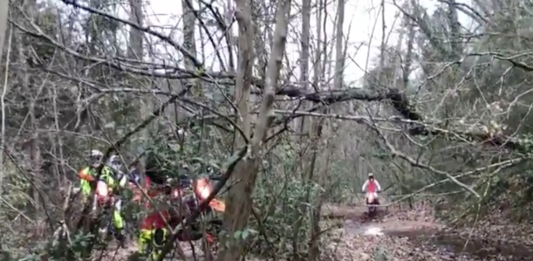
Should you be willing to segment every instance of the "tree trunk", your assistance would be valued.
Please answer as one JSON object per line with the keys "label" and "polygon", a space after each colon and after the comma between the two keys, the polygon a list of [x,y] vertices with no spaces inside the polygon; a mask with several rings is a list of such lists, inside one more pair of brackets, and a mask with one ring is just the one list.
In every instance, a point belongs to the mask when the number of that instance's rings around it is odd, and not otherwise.
{"label": "tree trunk", "polygon": [[[311,202],[310,195],[310,189],[308,189],[306,197],[307,197],[306,201],[312,204],[313,208],[309,208],[310,216],[311,217],[310,224],[311,225],[310,230],[309,251],[307,259],[309,261],[319,260],[320,252],[319,246],[318,244],[319,240],[318,235],[320,232],[320,228],[319,224],[320,220],[320,202]],[[317,165],[317,157],[319,153],[322,136],[322,127],[324,119],[316,119],[313,124],[312,131],[311,129],[312,135],[311,142],[313,143],[312,148],[312,154],[311,163],[308,169],[308,173],[307,180],[310,183],[315,181],[315,169]]]}
{"label": "tree trunk", "polygon": [[[143,60],[143,32],[132,27],[130,27],[129,42],[128,50],[127,54],[130,59]],[[130,10],[130,21],[141,26],[142,27],[144,19],[142,7],[142,0],[129,0]]]}
{"label": "tree trunk", "polygon": [[[252,206],[252,196],[257,176],[258,163],[260,159],[259,153],[273,117],[272,107],[275,99],[276,88],[280,73],[282,60],[284,55],[290,9],[290,1],[278,1],[274,41],[271,55],[268,62],[264,93],[256,126],[251,144],[251,153],[241,161],[232,178],[235,185],[231,188],[228,194],[227,205],[224,222],[228,230],[228,236],[223,240],[223,245],[228,247],[222,249],[217,258],[221,261],[233,261],[240,260],[242,255],[242,243],[233,237],[234,233],[246,229]],[[245,135],[249,138],[249,121],[247,100],[242,98],[249,96],[250,91],[253,61],[253,25],[251,19],[251,1],[245,0],[237,0],[237,19],[239,23],[239,38],[240,60],[237,81],[237,90],[241,90],[241,96],[236,96],[239,101],[240,116],[244,119],[241,123],[245,130]]]}
{"label": "tree trunk", "polygon": [[[192,54],[192,56],[196,58],[197,52],[196,48],[195,29],[195,24],[196,18],[193,12],[193,4],[192,0],[182,0],[183,20],[183,46],[188,53]],[[185,57],[184,61],[186,69],[193,71],[197,69],[191,59]],[[202,94],[202,88],[199,81],[195,85],[194,94],[198,96]]]}
{"label": "tree trunk", "polygon": [[450,62],[451,61],[459,60],[462,54],[461,33],[461,25],[458,18],[457,4],[455,0],[450,0],[448,3],[448,19],[450,30],[451,44],[451,57],[449,57]]}
{"label": "tree trunk", "polygon": [[[129,45],[127,48],[127,56],[129,59],[142,61],[144,53],[143,52],[143,32],[130,26],[129,37]],[[130,10],[129,18],[130,22],[143,26],[144,18],[142,6],[142,0],[129,0]],[[142,98],[141,104],[145,105],[139,108],[138,113],[139,118],[147,118],[151,112],[152,108],[151,97],[147,98]],[[131,151],[135,152],[137,156],[146,148],[140,148],[135,144],[131,144]],[[150,140],[149,128],[147,128],[142,131],[142,134],[145,140]],[[138,85],[138,82],[134,83]],[[133,75],[130,77],[134,77]]]}
{"label": "tree trunk", "polygon": [[[226,210],[224,216],[224,224],[228,231],[228,237],[223,239],[223,246],[228,246],[220,249],[217,260],[222,261],[232,261],[239,260],[242,251],[241,242],[235,240],[233,236],[236,231],[239,231],[246,227],[250,210],[252,206],[252,201],[249,189],[254,186],[248,183],[255,183],[256,170],[254,160],[247,157],[239,162],[229,182],[235,185],[230,188],[226,201]],[[236,17],[238,24],[238,58],[239,58],[235,92],[235,101],[239,110],[238,124],[242,129],[245,137],[238,137],[237,141],[238,147],[247,146],[246,143],[250,137],[250,120],[248,104],[252,80],[251,75],[254,62],[254,50],[253,42],[254,30],[252,22],[250,1],[246,0],[236,0]]]}
{"label": "tree trunk", "polygon": [[[324,133],[328,127],[325,119],[319,119],[314,122],[313,133],[312,137],[314,137],[313,144],[313,154],[312,163],[309,169],[308,182],[316,181],[319,184],[323,184],[326,177],[315,177],[314,173],[319,173],[322,175],[327,175],[329,160],[329,141],[324,144],[323,140],[329,137],[324,137]],[[343,77],[345,53],[343,46],[343,35],[344,15],[345,5],[344,0],[338,0],[337,13],[335,56],[334,74],[333,85],[335,89],[342,89],[343,83]],[[320,240],[320,212],[322,200],[318,198],[318,202],[311,202],[308,190],[307,201],[314,205],[310,210],[311,221],[310,234],[308,261],[320,260],[320,248],[319,244]],[[331,108],[327,107],[323,109],[323,113],[328,113]],[[318,162],[317,166],[317,160],[326,162]],[[316,159],[318,155],[321,159]],[[315,171],[315,167],[319,168]]]}
{"label": "tree trunk", "polygon": [[[310,45],[310,30],[311,8],[311,0],[303,0],[302,5],[302,29],[301,42],[300,65],[300,82],[302,83],[302,87],[307,93],[309,86],[309,67]],[[305,117],[301,117],[300,121],[295,121],[296,123],[300,123],[298,127],[300,133],[298,134],[303,134],[304,130],[305,121]]]}
{"label": "tree trunk", "polygon": [[[1,1],[0,4],[0,63],[2,62],[4,41],[6,41],[8,19],[9,7],[9,1]],[[3,179],[5,174],[3,157],[4,157],[3,150],[0,154],[0,197],[3,191],[2,189]],[[5,115],[4,101],[2,100],[2,107],[1,109],[3,113],[2,118],[2,134],[1,132],[2,138],[2,144],[4,144],[5,138],[5,119],[4,115]],[[9,60],[8,56],[5,60]],[[8,77],[8,75],[4,75],[4,77]],[[7,86],[3,86],[3,88],[7,88]],[[8,48],[12,48],[9,45]],[[12,31],[11,34],[12,36]]]}
{"label": "tree trunk", "polygon": [[9,1],[0,1],[0,63],[2,60],[3,52],[3,48],[6,38],[5,36],[7,35],[6,32],[7,31],[9,7]]}
{"label": "tree trunk", "polygon": [[[24,101],[24,105],[28,110],[29,128],[26,129],[30,130],[26,134],[26,140],[24,146],[26,150],[26,157],[29,163],[26,167],[27,172],[32,174],[33,184],[37,184],[30,187],[29,194],[33,201],[32,203],[36,216],[40,216],[41,203],[38,186],[36,185],[45,183],[41,174],[41,155],[39,145],[39,138],[37,132],[30,131],[33,129],[37,128],[37,121],[35,111],[35,100],[41,91],[33,84],[27,61],[27,57],[26,48],[28,40],[23,32],[18,32],[15,37],[18,48],[17,49],[17,56],[20,72],[19,78],[21,85],[21,91],[25,97]],[[31,21],[33,21],[36,2],[32,0],[26,0],[23,4],[23,9]]]}
{"label": "tree trunk", "polygon": [[[307,93],[309,85],[309,72],[310,34],[311,0],[303,0],[302,5],[302,27],[301,42],[300,65],[300,82],[302,83],[302,87]],[[296,257],[300,254],[299,241],[300,233],[299,232],[303,222],[303,219],[299,219],[294,226],[294,233],[292,236],[293,252],[293,256]],[[307,177],[312,175],[312,170],[308,175],[304,175],[307,163],[305,159],[306,150],[301,147],[300,155],[301,161],[300,159],[301,164],[295,164],[294,173],[302,172],[301,178],[309,182],[312,181]],[[306,137],[303,134],[305,130],[305,121],[306,117],[301,117],[300,120],[296,120],[295,122],[300,135],[297,139],[299,139],[300,144],[305,144]],[[306,197],[303,201],[300,207],[301,213],[306,213],[310,193],[307,193]],[[304,110],[308,104],[304,102],[302,105]],[[314,166],[314,157],[310,164]]]}
{"label": "tree trunk", "polygon": [[343,81],[344,59],[343,38],[344,12],[344,0],[338,0],[337,11],[338,18],[337,16],[336,34],[335,39],[336,37],[336,43],[335,50],[336,48],[335,63],[334,87],[337,91],[338,90],[342,89]]}

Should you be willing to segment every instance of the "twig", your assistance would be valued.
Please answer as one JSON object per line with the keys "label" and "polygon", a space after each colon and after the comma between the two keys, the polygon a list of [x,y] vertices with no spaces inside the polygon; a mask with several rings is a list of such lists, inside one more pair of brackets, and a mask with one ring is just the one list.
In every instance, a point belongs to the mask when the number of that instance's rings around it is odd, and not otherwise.
{"label": "twig", "polygon": [[[491,175],[493,175],[498,172],[505,168],[522,161],[522,159],[513,159],[502,162],[493,164],[486,167],[480,168],[467,172],[460,174],[455,176],[455,178],[465,177],[473,174],[477,172],[481,172],[493,168],[497,167],[498,169],[494,170]],[[427,185],[409,194],[404,196],[397,200],[391,203],[386,205],[381,206],[389,206],[394,205],[412,197],[419,194],[421,192],[430,188],[446,182],[450,181],[449,177],[441,180]]]}

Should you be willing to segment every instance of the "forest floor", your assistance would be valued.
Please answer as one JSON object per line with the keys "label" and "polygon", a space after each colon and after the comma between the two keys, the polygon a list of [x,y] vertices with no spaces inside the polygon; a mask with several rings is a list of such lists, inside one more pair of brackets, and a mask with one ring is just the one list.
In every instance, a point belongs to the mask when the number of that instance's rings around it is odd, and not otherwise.
{"label": "forest floor", "polygon": [[[330,231],[326,239],[327,245],[322,252],[323,256],[322,260],[341,261],[349,260],[357,261],[436,260],[440,261],[453,260],[471,261],[478,260],[502,260],[511,261],[526,260],[530,261],[533,254],[533,235],[530,228],[504,225],[485,222],[479,222],[474,228],[466,229],[448,228],[434,218],[430,206],[421,205],[402,209],[397,206],[381,207],[378,212],[373,218],[369,218],[363,205],[358,203],[351,206],[341,205],[326,205],[322,210],[322,214],[326,220],[323,225],[335,224],[338,228]],[[118,249],[114,247],[103,252],[105,256],[94,260],[124,260],[136,251],[136,245],[133,240],[127,249]],[[193,260],[190,244],[186,243],[181,243],[187,255]]]}
{"label": "forest floor", "polygon": [[506,260],[511,261],[530,260],[533,255],[533,237],[531,233],[531,228],[514,225],[503,225],[498,222],[478,222],[474,228],[450,228],[435,219],[430,206],[418,205],[411,208],[400,209],[396,206],[380,209],[378,214],[374,218],[369,219],[363,206],[331,206],[325,206],[322,212],[325,216],[343,223],[341,227],[332,233],[333,244],[329,245],[326,254],[328,260],[388,261],[393,260],[461,260],[465,261],[478,260]]}

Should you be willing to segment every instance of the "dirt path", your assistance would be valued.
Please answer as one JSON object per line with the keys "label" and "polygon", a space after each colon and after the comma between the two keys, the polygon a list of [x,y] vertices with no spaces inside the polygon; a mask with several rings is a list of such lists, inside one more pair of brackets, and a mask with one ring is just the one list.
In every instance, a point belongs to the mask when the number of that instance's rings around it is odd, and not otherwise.
{"label": "dirt path", "polygon": [[402,260],[406,258],[413,260],[513,260],[530,260],[533,255],[533,248],[524,242],[513,242],[509,240],[495,240],[490,241],[485,237],[473,237],[463,231],[446,230],[442,224],[433,220],[421,209],[410,211],[403,211],[396,209],[383,210],[377,217],[371,220],[364,215],[364,208],[360,208],[337,206],[327,206],[325,213],[327,217],[340,219],[344,219],[344,226],[342,230],[341,240],[345,242],[344,247],[356,251],[362,252],[356,260],[370,260],[383,251],[394,260]]}
{"label": "dirt path", "polygon": [[[377,216],[373,218],[368,218],[363,207],[329,205],[322,209],[323,216],[335,219],[343,225],[330,233],[329,244],[323,252],[325,256],[322,260],[356,260],[360,261],[383,260],[391,260],[395,261],[408,260],[418,261],[439,260],[443,261],[450,260],[474,261],[483,260],[529,261],[533,255],[533,245],[528,245],[525,240],[513,241],[502,236],[506,230],[499,233],[500,237],[480,236],[471,236],[465,231],[450,230],[438,222],[432,219],[432,213],[423,208],[411,210],[404,210],[395,208],[381,209]],[[121,249],[117,251],[108,251],[105,258],[99,260],[122,260],[134,252],[136,243],[132,241],[128,249]],[[184,250],[189,253],[187,244]]]}

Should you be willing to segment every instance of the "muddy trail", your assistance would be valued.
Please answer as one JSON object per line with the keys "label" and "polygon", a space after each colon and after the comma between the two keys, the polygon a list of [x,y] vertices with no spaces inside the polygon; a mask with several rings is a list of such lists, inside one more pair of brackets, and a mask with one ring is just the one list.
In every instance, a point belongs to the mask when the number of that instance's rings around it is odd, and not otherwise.
{"label": "muddy trail", "polygon": [[[507,227],[489,226],[489,230],[454,229],[448,228],[434,219],[432,213],[425,207],[410,209],[400,209],[396,208],[380,209],[377,215],[371,218],[366,215],[364,208],[351,206],[327,206],[322,212],[325,219],[330,221],[325,226],[331,226],[332,222],[339,228],[328,233],[322,254],[321,260],[336,261],[377,261],[381,260],[396,261],[408,260],[423,261],[437,260],[442,261],[451,260],[474,261],[488,260],[519,261],[531,260],[533,253],[533,235],[522,228],[522,234]],[[95,260],[126,260],[136,251],[135,242],[131,240],[129,249],[119,249],[104,251],[103,256],[95,256]],[[200,257],[195,259],[190,244],[182,243],[187,260],[204,260],[200,245],[195,246]],[[253,258],[251,260],[262,260]]]}
{"label": "muddy trail", "polygon": [[[381,209],[375,217],[369,218],[365,212],[365,208],[358,207],[334,206],[325,211],[325,215],[338,220],[343,220],[342,240],[356,246],[360,253],[357,260],[377,260],[380,251],[387,252],[386,256],[392,260],[402,260],[406,258],[413,260],[507,260],[511,261],[530,260],[533,255],[533,245],[529,244],[530,241],[523,238],[503,235],[511,231],[506,229],[495,230],[489,234],[469,229],[451,229],[434,220],[425,208],[403,210],[395,208]],[[351,247],[347,243],[345,247]]]}

